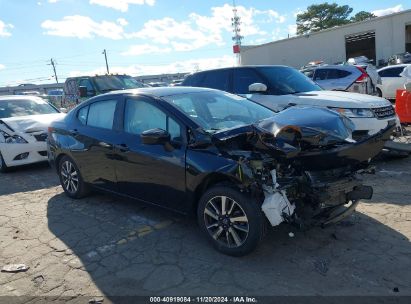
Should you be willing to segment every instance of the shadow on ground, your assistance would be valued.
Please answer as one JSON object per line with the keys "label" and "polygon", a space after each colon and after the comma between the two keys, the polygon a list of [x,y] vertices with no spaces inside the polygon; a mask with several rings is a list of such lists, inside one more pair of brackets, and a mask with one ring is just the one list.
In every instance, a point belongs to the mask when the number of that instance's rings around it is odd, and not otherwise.
{"label": "shadow on ground", "polygon": [[[78,273],[77,281],[82,282],[83,273],[91,278],[102,294],[109,297],[119,295],[311,295],[391,295],[396,287],[402,295],[411,295],[411,272],[411,245],[408,239],[400,233],[364,214],[358,213],[336,226],[324,229],[316,228],[304,233],[292,230],[287,224],[271,230],[258,249],[247,257],[235,258],[225,256],[215,251],[202,236],[194,220],[121,198],[99,195],[80,200],[70,200],[63,193],[49,199],[47,213],[49,229],[61,241],[60,250],[78,257],[67,263],[83,271]],[[289,237],[289,231],[295,232],[295,237]]]}
{"label": "shadow on ground", "polygon": [[9,172],[5,173],[0,173],[0,195],[6,195],[21,192],[25,192],[38,190],[55,186],[59,185],[58,175],[50,167],[47,163],[37,163],[35,164],[9,168]]}

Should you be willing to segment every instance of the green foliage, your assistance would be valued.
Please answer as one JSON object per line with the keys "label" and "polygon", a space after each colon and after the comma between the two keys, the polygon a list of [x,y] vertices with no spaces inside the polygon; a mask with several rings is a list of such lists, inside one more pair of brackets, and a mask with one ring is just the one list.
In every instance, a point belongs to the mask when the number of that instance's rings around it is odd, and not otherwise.
{"label": "green foliage", "polygon": [[377,17],[372,13],[364,11],[360,11],[352,17],[351,17],[350,21],[353,22],[358,22],[371,19]]}
{"label": "green foliage", "polygon": [[348,16],[352,13],[353,9],[347,5],[340,6],[335,3],[330,4],[327,2],[322,4],[314,5],[309,6],[306,11],[297,15],[297,34],[306,34],[306,33],[319,31],[325,29],[350,23]]}

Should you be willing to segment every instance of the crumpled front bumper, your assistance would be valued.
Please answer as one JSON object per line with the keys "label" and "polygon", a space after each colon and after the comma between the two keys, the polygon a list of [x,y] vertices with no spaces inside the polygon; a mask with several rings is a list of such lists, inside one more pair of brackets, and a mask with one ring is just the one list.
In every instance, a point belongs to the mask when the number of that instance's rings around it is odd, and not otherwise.
{"label": "crumpled front bumper", "polygon": [[[9,144],[1,143],[0,148],[3,158],[5,162],[6,166],[10,167],[17,166],[39,162],[47,161],[47,149],[46,142],[36,142],[32,143],[14,144]],[[26,159],[14,159],[19,155],[24,153],[29,153]]]}

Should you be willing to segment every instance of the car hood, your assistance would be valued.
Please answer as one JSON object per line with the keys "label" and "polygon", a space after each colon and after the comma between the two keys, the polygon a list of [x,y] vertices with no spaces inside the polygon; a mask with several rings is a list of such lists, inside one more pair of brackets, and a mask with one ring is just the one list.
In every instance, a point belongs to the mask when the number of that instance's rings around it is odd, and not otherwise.
{"label": "car hood", "polygon": [[377,155],[382,150],[384,143],[389,137],[396,124],[389,124],[386,128],[374,135],[361,141],[357,142],[350,138],[353,127],[353,123],[346,117],[325,108],[292,107],[280,112],[272,117],[251,125],[247,125],[218,132],[212,135],[215,144],[220,150],[234,156],[238,151],[250,151],[287,160],[299,161],[304,169],[335,168],[347,165],[357,165],[362,162],[366,162]]}
{"label": "car hood", "polygon": [[344,92],[334,91],[314,91],[294,94],[293,96],[299,100],[298,104],[310,104],[320,106],[333,107],[356,108],[375,108],[387,106],[391,105],[390,102],[383,98],[378,97],[364,94]]}
{"label": "car hood", "polygon": [[48,126],[54,121],[65,117],[65,113],[56,113],[54,114],[49,114],[35,115],[15,117],[5,118],[0,119],[7,127],[12,129],[13,132],[30,133],[47,131]]}

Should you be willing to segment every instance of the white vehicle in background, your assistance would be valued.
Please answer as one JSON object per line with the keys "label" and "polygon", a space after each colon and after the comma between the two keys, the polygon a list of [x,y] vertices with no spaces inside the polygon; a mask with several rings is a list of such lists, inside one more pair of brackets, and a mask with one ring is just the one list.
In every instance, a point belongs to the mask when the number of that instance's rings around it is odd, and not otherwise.
{"label": "white vehicle in background", "polygon": [[379,96],[383,97],[387,99],[396,99],[396,93],[397,89],[403,89],[406,81],[406,78],[400,75],[403,71],[405,67],[410,66],[411,64],[400,64],[398,65],[393,65],[384,67],[378,70],[378,74],[381,76],[382,84],[378,85],[377,89]]}
{"label": "white vehicle in background", "polygon": [[48,161],[47,152],[47,146],[46,144],[48,127],[52,121],[63,118],[66,114],[60,113],[57,109],[41,98],[34,96],[21,96],[14,95],[10,96],[0,96],[0,172],[6,172],[9,167],[11,167],[44,161]]}
{"label": "white vehicle in background", "polygon": [[387,100],[376,96],[354,93],[323,90],[311,80],[296,69],[285,66],[243,66],[204,71],[198,72],[187,76],[182,85],[189,86],[205,87],[223,90],[228,92],[246,97],[275,111],[280,111],[288,107],[295,105],[326,107],[343,114],[351,119],[356,126],[352,137],[357,140],[375,134],[385,128],[390,124],[396,124],[400,126],[399,120],[391,103]]}

